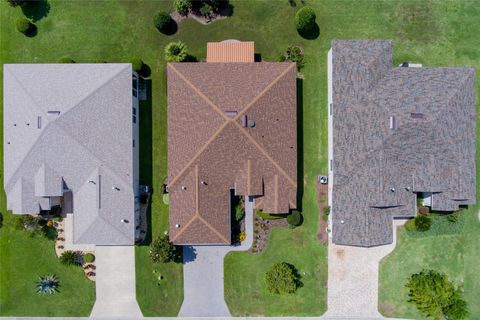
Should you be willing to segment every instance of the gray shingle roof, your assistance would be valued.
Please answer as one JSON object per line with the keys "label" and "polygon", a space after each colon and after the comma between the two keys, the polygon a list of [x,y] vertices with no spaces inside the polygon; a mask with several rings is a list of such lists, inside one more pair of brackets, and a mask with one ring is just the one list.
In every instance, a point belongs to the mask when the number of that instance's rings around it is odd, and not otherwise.
{"label": "gray shingle roof", "polygon": [[[132,130],[132,70],[130,64],[4,64],[4,186],[7,197],[7,206],[16,214],[37,213],[50,207],[49,196],[60,196],[67,190],[71,190],[73,197],[74,229],[74,243],[116,245],[134,244],[134,208]],[[121,222],[125,218],[129,223]]]}
{"label": "gray shingle roof", "polygon": [[459,205],[472,204],[476,202],[475,131],[475,71],[470,68],[395,68],[392,64],[392,41],[332,41],[333,96],[333,167],[334,177],[332,210],[333,214],[333,241],[338,244],[362,246],[375,246],[392,242],[392,217],[414,217],[416,210],[416,192],[434,192],[431,209],[441,211],[457,210]]}

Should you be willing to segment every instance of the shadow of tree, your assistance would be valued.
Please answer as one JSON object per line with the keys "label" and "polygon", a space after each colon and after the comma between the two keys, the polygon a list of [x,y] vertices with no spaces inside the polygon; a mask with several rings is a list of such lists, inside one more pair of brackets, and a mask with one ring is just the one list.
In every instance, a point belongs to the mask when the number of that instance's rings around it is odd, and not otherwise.
{"label": "shadow of tree", "polygon": [[320,29],[317,23],[315,23],[315,25],[311,28],[313,29],[305,30],[297,30],[300,36],[308,40],[313,40],[318,38],[320,34]]}
{"label": "shadow of tree", "polygon": [[139,73],[143,78],[147,78],[150,77],[151,73],[151,68],[147,64],[143,63],[142,67]]}
{"label": "shadow of tree", "polygon": [[181,246],[183,250],[183,263],[187,263],[195,261],[197,254],[196,249],[192,246]]}
{"label": "shadow of tree", "polygon": [[303,283],[301,280],[301,278],[302,278],[297,269],[295,266],[289,263],[286,263],[289,267],[291,270],[293,274],[295,279],[294,278],[297,288],[299,288],[303,287],[304,284]]}
{"label": "shadow of tree", "polygon": [[303,122],[303,79],[297,78],[296,82],[297,96],[297,210],[301,212],[302,210],[302,202],[304,190],[304,151]]}
{"label": "shadow of tree", "polygon": [[42,18],[47,17],[50,11],[50,5],[48,1],[49,0],[37,0],[35,1],[28,1],[25,5],[21,7],[23,14],[34,22],[41,20]]}
{"label": "shadow of tree", "polygon": [[32,23],[31,23],[28,30],[24,33],[24,35],[31,38],[36,36],[38,32],[38,29],[36,25]]}
{"label": "shadow of tree", "polygon": [[162,34],[167,35],[173,35],[177,32],[178,28],[177,22],[175,20],[171,19],[170,20],[170,21],[167,26],[166,26],[160,30],[159,28],[159,30]]}

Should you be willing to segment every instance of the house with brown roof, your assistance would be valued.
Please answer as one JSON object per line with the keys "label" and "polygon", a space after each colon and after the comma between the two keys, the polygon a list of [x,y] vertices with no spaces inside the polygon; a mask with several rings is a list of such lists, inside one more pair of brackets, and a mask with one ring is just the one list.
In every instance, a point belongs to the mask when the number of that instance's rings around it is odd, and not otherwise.
{"label": "house with brown roof", "polygon": [[170,240],[176,244],[220,244],[229,245],[231,241],[231,214],[230,209],[231,189],[235,195],[254,197],[255,207],[272,214],[287,213],[296,206],[297,186],[297,148],[296,103],[296,65],[292,63],[253,62],[253,42],[238,42],[234,45],[230,41],[208,45],[207,62],[195,63],[169,63],[167,69],[168,91],[168,186],[170,197],[169,230]]}

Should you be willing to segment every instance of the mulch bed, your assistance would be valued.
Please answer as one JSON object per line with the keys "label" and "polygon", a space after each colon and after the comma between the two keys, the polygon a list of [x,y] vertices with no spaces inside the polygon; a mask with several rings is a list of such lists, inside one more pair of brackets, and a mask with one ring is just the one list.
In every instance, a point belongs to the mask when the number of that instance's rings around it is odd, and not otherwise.
{"label": "mulch bed", "polygon": [[255,214],[254,215],[254,224],[253,229],[254,235],[252,247],[247,251],[253,254],[258,254],[262,252],[267,246],[269,237],[272,229],[276,227],[281,227],[288,228],[288,223],[286,218],[276,219],[264,219]]}
{"label": "mulch bed", "polygon": [[317,235],[317,239],[324,244],[328,243],[328,234],[326,230],[329,222],[325,220],[324,213],[324,208],[328,206],[328,184],[321,184],[317,181],[316,191],[317,189],[317,201],[319,209],[319,230]]}

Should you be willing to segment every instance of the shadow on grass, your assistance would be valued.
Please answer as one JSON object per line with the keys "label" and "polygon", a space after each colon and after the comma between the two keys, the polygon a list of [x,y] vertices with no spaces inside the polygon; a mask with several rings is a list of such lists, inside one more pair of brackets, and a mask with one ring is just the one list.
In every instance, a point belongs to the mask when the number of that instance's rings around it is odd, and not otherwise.
{"label": "shadow on grass", "polygon": [[167,26],[166,26],[159,30],[161,33],[168,36],[173,35],[177,32],[178,28],[177,22],[175,20],[171,19]]}
{"label": "shadow on grass", "polygon": [[296,81],[297,97],[297,210],[302,212],[302,202],[304,190],[304,156],[303,117],[303,79],[298,79],[298,77]]}
{"label": "shadow on grass", "polygon": [[[153,156],[152,151],[153,147],[152,142],[153,137],[152,134],[152,80],[148,79],[142,79],[146,92],[146,100],[139,103],[139,112],[140,116],[139,125],[140,125],[139,130],[140,145],[139,156],[140,175],[139,179],[141,185],[147,185],[151,187],[153,184]],[[152,240],[152,219],[151,202],[147,209],[147,233],[144,240],[140,245],[145,246],[149,246]],[[152,195],[156,191],[151,188]]]}
{"label": "shadow on grass", "polygon": [[41,20],[42,18],[47,17],[50,11],[50,5],[48,1],[46,0],[37,0],[35,1],[28,1],[25,5],[21,7],[23,14],[34,22]]}
{"label": "shadow on grass", "polygon": [[308,40],[314,40],[318,38],[320,34],[320,29],[317,23],[316,22],[312,29],[304,31],[302,30],[297,30],[300,36]]}
{"label": "shadow on grass", "polygon": [[25,34],[24,35],[30,38],[35,37],[37,35],[38,31],[38,29],[36,25],[32,23],[31,23],[27,31],[23,33]]}
{"label": "shadow on grass", "polygon": [[143,63],[142,67],[139,73],[139,75],[143,77],[144,78],[149,78],[151,75],[151,68],[147,64]]}

